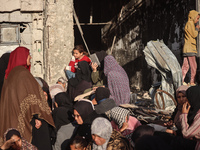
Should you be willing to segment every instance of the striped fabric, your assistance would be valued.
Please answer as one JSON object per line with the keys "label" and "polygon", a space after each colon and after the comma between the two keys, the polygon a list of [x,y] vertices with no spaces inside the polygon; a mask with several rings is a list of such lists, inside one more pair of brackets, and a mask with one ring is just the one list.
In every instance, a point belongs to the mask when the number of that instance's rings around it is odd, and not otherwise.
{"label": "striped fabric", "polygon": [[189,115],[185,113],[180,115],[180,119],[182,128],[182,133],[184,137],[188,139],[196,137],[195,138],[197,139],[197,143],[195,149],[196,150],[200,150],[200,110],[199,110],[194,118],[194,119],[193,123],[189,126],[187,122],[188,122],[187,116]]}

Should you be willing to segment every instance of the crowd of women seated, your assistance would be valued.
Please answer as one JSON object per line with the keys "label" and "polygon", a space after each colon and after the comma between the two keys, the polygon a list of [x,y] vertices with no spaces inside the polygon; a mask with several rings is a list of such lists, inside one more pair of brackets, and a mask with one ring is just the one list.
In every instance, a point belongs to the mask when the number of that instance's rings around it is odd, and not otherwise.
{"label": "crowd of women seated", "polygon": [[[136,118],[132,116],[129,110],[121,106],[121,104],[127,104],[130,100],[130,89],[128,76],[125,71],[117,62],[113,56],[107,55],[105,51],[96,52],[100,65],[91,61],[85,52],[83,51],[82,46],[76,46],[73,51],[74,57],[65,69],[66,78],[61,77],[54,85],[49,86],[45,80],[40,77],[35,77],[30,73],[31,61],[30,51],[24,47],[18,47],[8,55],[1,57],[6,61],[0,61],[1,71],[2,69],[1,81],[0,116],[1,120],[0,129],[0,149],[29,150],[65,150],[69,149],[96,150],[125,150],[160,149],[200,149],[199,138],[200,140],[200,122],[199,117],[200,113],[199,109],[200,87],[196,86],[191,87],[183,86],[179,87],[176,92],[176,97],[178,104],[170,121],[162,125],[162,130],[158,130],[157,126],[148,124],[144,125]],[[172,126],[176,126],[177,130],[170,130]]]}

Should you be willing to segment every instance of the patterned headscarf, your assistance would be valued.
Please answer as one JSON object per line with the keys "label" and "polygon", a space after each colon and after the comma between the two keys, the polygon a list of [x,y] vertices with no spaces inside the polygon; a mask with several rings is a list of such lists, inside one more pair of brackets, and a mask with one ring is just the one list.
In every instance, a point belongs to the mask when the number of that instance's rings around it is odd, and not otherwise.
{"label": "patterned headscarf", "polygon": [[117,124],[120,129],[125,121],[126,123],[126,116],[128,120],[128,118],[130,113],[129,110],[128,110],[124,108],[119,107],[115,107],[110,110],[106,112],[106,114],[110,120],[112,120]]}
{"label": "patterned headscarf", "polygon": [[16,135],[21,138],[20,132],[16,129],[14,128],[9,128],[4,134],[4,142],[10,139],[12,139],[10,138],[14,135]]}
{"label": "patterned headscarf", "polygon": [[12,51],[10,55],[8,64],[7,68],[5,72],[5,78],[7,79],[8,76],[10,72],[14,67],[19,66],[23,66],[29,70],[30,72],[30,66],[27,66],[27,60],[29,53],[29,49],[28,49],[24,47],[18,47],[13,51]]}
{"label": "patterned headscarf", "polygon": [[106,150],[106,148],[112,133],[112,127],[110,122],[106,119],[102,117],[100,117],[96,118],[92,123],[91,128],[91,134],[94,134],[99,136],[100,137],[105,139],[107,141],[102,145],[95,145],[97,144],[93,143],[93,150]]}
{"label": "patterned headscarf", "polygon": [[113,56],[109,55],[105,57],[104,62],[104,73],[107,77],[108,83],[108,87],[110,91],[111,95],[110,98],[114,99],[117,105],[124,104],[126,104],[130,102],[130,93],[129,80],[127,75],[125,71],[117,62]]}
{"label": "patterned headscarf", "polygon": [[17,135],[22,141],[22,146],[20,150],[38,150],[35,146],[30,143],[22,137],[21,136],[20,132],[16,129],[14,128],[11,128],[7,129],[7,130],[4,134],[4,142],[5,142],[10,139],[13,135]]}

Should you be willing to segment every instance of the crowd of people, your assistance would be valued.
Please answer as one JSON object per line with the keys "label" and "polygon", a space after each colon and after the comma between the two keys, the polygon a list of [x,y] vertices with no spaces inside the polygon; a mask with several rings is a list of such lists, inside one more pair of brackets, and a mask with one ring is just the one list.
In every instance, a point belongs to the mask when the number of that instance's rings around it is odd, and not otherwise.
{"label": "crowd of people", "polygon": [[[28,48],[22,47],[18,47],[9,54],[7,53],[0,58],[1,87],[0,108],[0,116],[1,120],[0,127],[0,149],[3,150],[67,150],[109,150],[161,150],[161,149],[174,150],[178,149],[185,150],[191,149],[200,150],[200,92],[200,86],[193,86],[189,87],[185,85],[180,86],[176,91],[176,97],[178,104],[174,112],[170,121],[162,124],[144,124],[132,115],[129,109],[123,107],[122,104],[128,104],[130,101],[130,87],[128,77],[124,69],[120,66],[112,55],[107,55],[105,51],[96,52],[100,65],[92,61],[84,50],[83,45],[76,45],[72,52],[73,56],[69,64],[65,69],[66,78],[61,77],[54,85],[49,86],[45,80],[40,77],[35,77],[30,73],[31,61],[31,56]],[[192,20],[197,20],[194,16]],[[190,83],[194,83],[193,78]],[[198,16],[198,13],[193,13]]]}

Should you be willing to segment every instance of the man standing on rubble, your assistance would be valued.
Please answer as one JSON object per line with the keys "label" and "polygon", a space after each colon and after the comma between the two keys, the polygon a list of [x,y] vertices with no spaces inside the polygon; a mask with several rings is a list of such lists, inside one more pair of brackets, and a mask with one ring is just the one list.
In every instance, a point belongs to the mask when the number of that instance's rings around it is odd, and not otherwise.
{"label": "man standing on rubble", "polygon": [[184,32],[185,30],[184,41],[185,41],[183,49],[183,57],[184,57],[183,61],[182,70],[183,84],[186,85],[188,84],[184,82],[185,77],[190,67],[191,71],[191,77],[189,85],[194,86],[195,84],[196,69],[197,69],[196,57],[195,57],[197,53],[196,42],[196,38],[198,34],[198,32],[200,28],[198,24],[197,24],[199,20],[200,15],[197,11],[193,10],[189,11],[188,20],[185,26]]}

